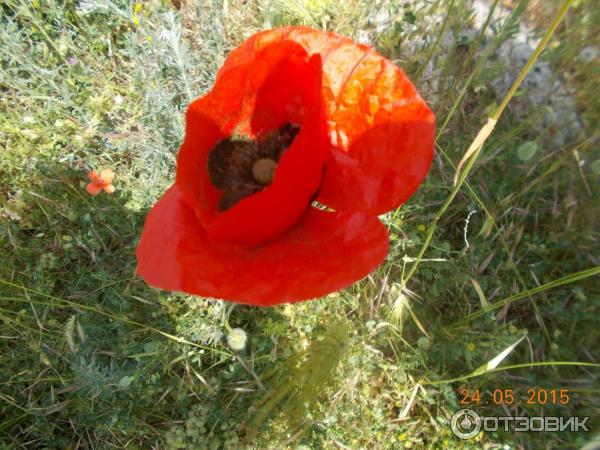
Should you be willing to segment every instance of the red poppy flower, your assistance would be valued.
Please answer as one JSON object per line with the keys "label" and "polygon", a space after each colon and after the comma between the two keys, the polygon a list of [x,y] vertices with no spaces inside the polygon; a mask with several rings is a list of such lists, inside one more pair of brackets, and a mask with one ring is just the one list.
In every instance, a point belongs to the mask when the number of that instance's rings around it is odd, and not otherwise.
{"label": "red poppy flower", "polygon": [[[370,48],[340,36],[303,27],[287,27],[258,33],[231,52],[218,74],[212,91],[189,104],[185,139],[178,154],[176,180],[149,213],[137,251],[138,271],[152,286],[260,306],[311,299],[347,287],[377,267],[388,253],[387,231],[376,215],[392,210],[407,200],[423,180],[432,161],[435,117],[401,70]],[[314,199],[329,208],[313,207]]]}

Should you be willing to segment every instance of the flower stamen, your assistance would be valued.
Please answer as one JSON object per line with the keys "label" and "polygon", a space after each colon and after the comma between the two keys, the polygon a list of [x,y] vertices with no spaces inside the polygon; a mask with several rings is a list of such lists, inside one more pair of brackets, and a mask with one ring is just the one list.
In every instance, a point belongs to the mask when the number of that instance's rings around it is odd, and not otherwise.
{"label": "flower stamen", "polygon": [[208,155],[208,170],[212,184],[224,192],[218,202],[217,207],[219,211],[225,211],[244,198],[256,193],[268,186],[273,180],[280,159],[283,154],[292,144],[300,129],[299,125],[287,123],[278,128],[257,136],[254,140],[241,136],[230,136],[218,142]]}
{"label": "flower stamen", "polygon": [[261,158],[254,163],[252,167],[252,173],[254,180],[263,185],[267,185],[270,184],[274,176],[277,166],[277,162],[272,159],[268,158]]}

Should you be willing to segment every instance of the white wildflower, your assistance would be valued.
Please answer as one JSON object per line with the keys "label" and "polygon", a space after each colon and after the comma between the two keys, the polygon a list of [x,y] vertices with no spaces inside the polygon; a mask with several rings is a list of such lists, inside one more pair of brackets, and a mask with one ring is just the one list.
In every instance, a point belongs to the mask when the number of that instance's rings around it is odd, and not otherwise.
{"label": "white wildflower", "polygon": [[234,328],[230,330],[227,336],[227,342],[231,349],[235,351],[240,351],[244,349],[246,345],[247,339],[247,334],[243,329],[239,328]]}

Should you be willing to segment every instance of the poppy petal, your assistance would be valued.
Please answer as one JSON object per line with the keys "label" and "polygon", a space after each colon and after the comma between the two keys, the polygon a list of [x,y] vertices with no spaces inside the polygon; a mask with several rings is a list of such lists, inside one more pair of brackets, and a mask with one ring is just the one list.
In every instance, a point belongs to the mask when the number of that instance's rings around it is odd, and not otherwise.
{"label": "poppy petal", "polygon": [[[377,55],[370,54],[353,68],[353,72],[340,90],[333,108],[328,110],[330,134],[335,140],[324,176],[318,200],[335,209],[364,211],[374,214],[380,214],[396,208],[410,198],[427,174],[433,158],[435,126],[435,117],[404,73],[390,62]],[[378,58],[381,69],[379,73],[371,68]]]}
{"label": "poppy petal", "polygon": [[174,185],[163,196],[149,213],[137,252],[138,265],[137,272],[150,284],[163,289],[187,292],[207,297],[222,298],[248,304],[266,306],[315,298],[346,287],[365,276],[380,264],[387,254],[388,242],[386,229],[377,218],[363,213],[332,213],[310,208],[305,216],[291,229],[277,239],[257,246],[243,246],[218,243],[208,239],[197,216],[187,202],[178,186]]}
{"label": "poppy petal", "polygon": [[[285,121],[294,122],[303,120],[300,131],[289,148],[281,157],[272,183],[260,192],[243,199],[231,209],[222,213],[209,223],[206,229],[209,238],[224,242],[242,244],[256,244],[275,237],[290,227],[304,214],[321,182],[328,140],[320,95],[321,77],[321,63],[318,55],[309,62],[311,66],[310,72],[290,72],[282,70],[275,71],[276,77],[265,84],[270,88],[265,94],[259,93],[252,124],[253,128],[261,131],[276,128],[271,118],[285,116],[285,111],[276,112],[283,103],[281,99],[290,98],[292,92],[300,93],[303,103],[299,99],[291,110],[303,109],[303,114],[307,117],[290,117]],[[307,89],[306,83],[310,83]]]}
{"label": "poppy petal", "polygon": [[92,182],[91,182],[86,185],[86,189],[89,194],[94,195],[94,196],[99,194],[102,190],[102,187],[96,183]]}
{"label": "poppy petal", "polygon": [[330,154],[317,200],[337,210],[357,210],[378,214],[394,209],[409,198],[426,176],[433,157],[435,124],[435,117],[402,70],[367,46],[355,43],[345,37],[304,27],[294,26],[265,31],[257,34],[231,52],[217,77],[224,77],[251,61],[262,48],[283,41],[292,41],[302,46],[308,53],[321,55],[323,63],[323,98],[326,108],[331,143]]}
{"label": "poppy petal", "polygon": [[[222,242],[241,244],[255,244],[277,236],[295,223],[308,207],[321,182],[328,143],[325,115],[321,98],[321,63],[319,55],[308,58],[303,48],[292,42],[283,42],[266,48],[257,54],[251,64],[231,71],[217,80],[215,87],[211,92],[191,105],[187,117],[186,137],[178,156],[177,183],[196,211],[210,238]],[[233,92],[238,97],[231,102],[237,105],[235,116],[235,133],[256,136],[290,123],[299,125],[300,131],[279,162],[273,182],[261,191],[243,199],[226,211],[218,211],[217,203],[223,193],[213,185],[207,172],[208,153],[218,141],[234,131],[231,124],[223,121],[223,111],[214,105],[227,104]]]}

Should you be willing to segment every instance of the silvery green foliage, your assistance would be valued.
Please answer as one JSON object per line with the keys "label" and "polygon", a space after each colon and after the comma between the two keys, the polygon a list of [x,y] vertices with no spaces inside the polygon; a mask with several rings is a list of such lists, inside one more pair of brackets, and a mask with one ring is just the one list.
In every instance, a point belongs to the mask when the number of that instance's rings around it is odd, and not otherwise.
{"label": "silvery green foliage", "polygon": [[95,397],[104,393],[108,393],[112,392],[112,386],[118,382],[117,369],[113,363],[107,366],[97,362],[94,358],[88,359],[84,357],[80,357],[79,364],[72,364],[71,368],[73,374],[74,384],[78,386],[91,397]]}
{"label": "silvery green foliage", "polygon": [[[120,16],[125,19],[131,17],[131,2],[119,1],[115,2],[113,1],[83,0],[78,3],[77,11],[83,15],[87,15],[95,13]],[[125,10],[129,6],[129,13]]]}
{"label": "silvery green foliage", "polygon": [[[103,33],[99,36],[106,46],[106,53],[88,47],[84,36],[74,31],[62,31],[60,40],[53,45],[43,41],[32,42],[11,18],[7,18],[0,35],[5,43],[2,47],[2,78],[11,79],[22,94],[38,91],[45,102],[40,107],[47,108],[49,103],[69,107],[69,112],[80,125],[69,142],[74,151],[60,152],[61,161],[79,167],[83,164],[90,166],[110,163],[110,153],[127,154],[131,165],[127,171],[116,171],[119,182],[136,185],[126,205],[134,210],[144,208],[155,202],[173,179],[176,154],[184,136],[185,111],[189,102],[205,93],[209,89],[226,54],[236,42],[234,36],[227,36],[223,22],[223,2],[211,1],[186,2],[180,10],[164,5],[140,3],[142,11],[136,11],[134,2],[118,0],[85,0],[77,4],[76,12],[82,22],[108,24],[112,30],[121,30],[115,38]],[[89,100],[83,103],[68,83],[70,73],[87,73],[91,81],[101,66],[114,73],[118,64],[121,79],[102,80],[106,85],[96,82]],[[59,59],[60,64],[51,64],[48,69],[40,68],[38,62],[46,60],[48,55]],[[66,111],[60,114],[57,133],[65,136],[64,119]],[[58,15],[53,22],[58,29],[70,30],[61,24],[65,18]],[[24,133],[34,140],[40,137],[25,126]],[[97,151],[90,151],[90,140],[101,145]],[[12,77],[13,71],[26,72],[28,76]],[[129,87],[127,91],[118,90],[123,84]],[[86,160],[81,162],[81,154],[86,154]],[[49,91],[60,95],[44,95]],[[24,13],[30,14],[30,9],[23,9]]]}
{"label": "silvery green foliage", "polygon": [[[139,149],[136,164],[141,168],[138,180],[141,188],[133,194],[140,198],[132,200],[138,204],[146,204],[148,200],[153,201],[162,193],[173,176],[175,156],[184,137],[185,111],[189,102],[205,93],[212,84],[218,68],[224,59],[225,51],[225,37],[221,21],[221,10],[210,2],[199,2],[178,12],[171,10],[159,12],[142,20],[137,31],[126,36],[127,44],[122,52],[133,60],[132,75],[140,85],[142,120],[146,134],[138,143]],[[183,33],[182,26],[183,20],[192,21],[194,33]]]}
{"label": "silvery green foliage", "polygon": [[163,27],[159,31],[160,39],[166,43],[166,50],[162,54],[163,59],[162,62],[165,66],[175,68],[179,71],[180,79],[183,89],[183,93],[187,95],[187,100],[190,101],[193,97],[190,80],[188,78],[189,73],[191,73],[191,57],[187,45],[182,41],[181,24],[179,19],[174,12],[170,11],[163,15],[164,23]]}

